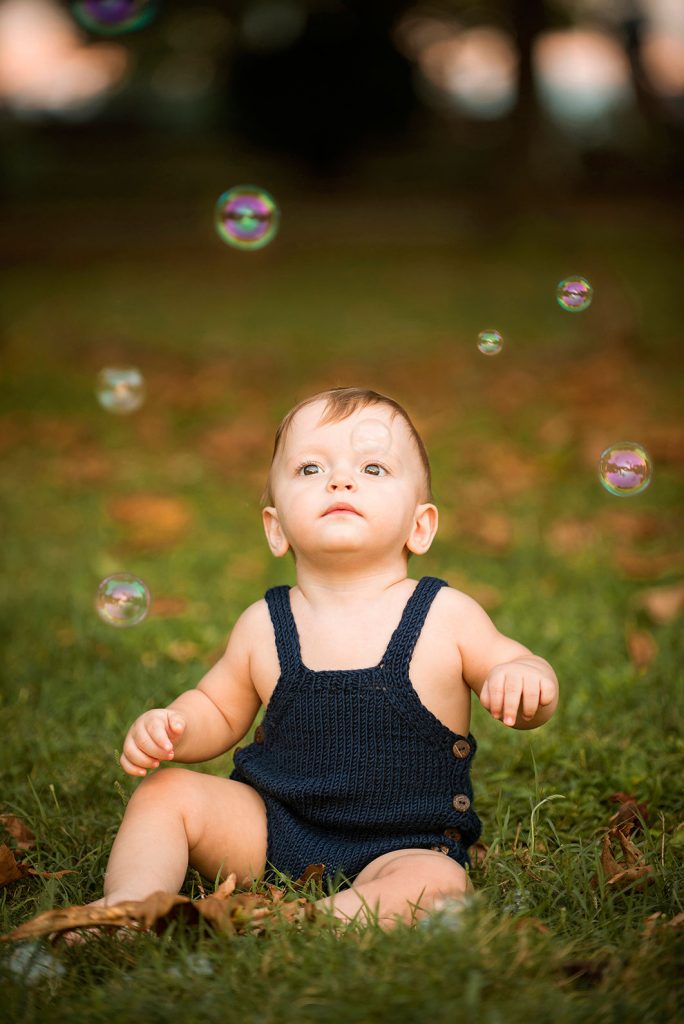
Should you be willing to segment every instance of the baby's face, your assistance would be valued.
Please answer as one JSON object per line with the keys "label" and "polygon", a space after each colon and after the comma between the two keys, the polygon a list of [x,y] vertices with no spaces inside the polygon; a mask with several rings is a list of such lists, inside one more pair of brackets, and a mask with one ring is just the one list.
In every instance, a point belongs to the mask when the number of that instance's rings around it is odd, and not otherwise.
{"label": "baby's face", "polygon": [[292,547],[297,556],[324,557],[336,553],[390,554],[394,551],[403,552],[410,539],[416,516],[423,505],[426,486],[423,466],[415,443],[404,420],[389,407],[381,404],[366,407],[339,421],[321,424],[326,402],[322,401],[304,407],[296,415],[273,464],[271,477],[274,508],[264,510],[264,523],[272,551],[279,556]]}

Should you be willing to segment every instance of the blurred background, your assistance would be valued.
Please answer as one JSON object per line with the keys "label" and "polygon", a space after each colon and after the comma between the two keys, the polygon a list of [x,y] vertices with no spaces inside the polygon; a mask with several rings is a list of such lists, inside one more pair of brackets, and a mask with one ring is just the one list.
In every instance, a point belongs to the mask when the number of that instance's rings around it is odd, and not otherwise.
{"label": "blurred background", "polygon": [[[27,568],[35,551],[70,579],[71,611],[88,617],[97,578],[139,564],[155,594],[194,587],[199,564],[230,564],[229,578],[213,577],[223,597],[237,602],[291,567],[268,559],[256,513],[276,423],[294,402],[320,388],[361,383],[393,395],[408,406],[432,451],[442,524],[432,570],[471,564],[466,583],[484,579],[480,597],[494,609],[524,547],[530,572],[552,552],[596,574],[622,557],[633,579],[652,580],[679,574],[674,507],[684,448],[678,389],[681,384],[681,187],[684,126],[684,8],[675,0],[500,0],[429,3],[268,0],[177,2],[173,0],[0,0],[0,90],[4,372],[0,450],[6,458],[4,498],[12,527],[8,600],[16,602],[19,577],[32,601],[45,575]],[[213,225],[216,201],[228,188],[249,182],[271,192],[281,211],[280,229],[271,244],[253,253],[226,246]],[[598,454],[620,439],[643,443],[653,458],[655,484],[638,499],[610,498],[597,483]],[[140,411],[119,418],[97,406],[96,374],[111,366],[136,366],[144,376],[148,395]],[[594,285],[594,302],[584,313],[564,312],[555,301],[558,281],[577,273]],[[492,358],[477,350],[482,329],[500,330],[504,348]]]}

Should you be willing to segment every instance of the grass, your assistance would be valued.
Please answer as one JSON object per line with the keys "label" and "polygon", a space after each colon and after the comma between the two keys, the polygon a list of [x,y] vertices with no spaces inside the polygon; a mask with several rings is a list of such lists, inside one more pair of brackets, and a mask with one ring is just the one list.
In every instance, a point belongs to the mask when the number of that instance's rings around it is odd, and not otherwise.
{"label": "grass", "polygon": [[[18,814],[37,834],[29,862],[42,871],[71,870],[60,879],[32,877],[0,889],[0,927],[3,933],[42,910],[97,898],[111,842],[134,783],[117,768],[117,753],[131,719],[195,683],[213,662],[239,612],[272,584],[293,581],[291,563],[269,559],[256,511],[274,425],[295,400],[324,385],[361,382],[395,395],[414,415],[431,451],[441,529],[432,551],[409,571],[442,576],[481,600],[499,627],[553,662],[561,683],[561,705],[551,724],[531,733],[507,731],[474,702],[472,728],[479,745],[472,776],[487,854],[471,871],[477,897],[460,915],[386,933],[373,926],[341,942],[315,923],[300,931],[276,922],[267,936],[230,939],[177,924],[161,937],[89,944],[46,960],[48,946],[24,946],[35,965],[17,963],[18,944],[0,946],[1,1021],[203,1020],[358,1022],[451,1021],[459,1014],[484,1022],[675,1021],[681,1002],[682,931],[667,923],[684,909],[681,621],[653,622],[642,609],[643,591],[677,582],[683,570],[678,537],[683,444],[676,408],[681,367],[674,220],[660,207],[585,204],[508,220],[499,239],[487,238],[464,206],[439,196],[416,209],[351,193],[302,200],[283,183],[283,230],[269,250],[246,257],[224,249],[195,216],[200,201],[166,189],[157,203],[109,204],[102,233],[94,195],[63,194],[41,203],[39,181],[14,206],[17,260],[7,273],[0,490],[5,522],[2,582],[1,812]],[[633,838],[654,876],[644,890],[611,891],[598,868],[601,845],[619,791],[635,794],[649,815]],[[158,606],[176,609],[124,632],[110,629],[95,616],[91,601],[100,578],[120,568],[144,577]],[[654,454],[654,483],[636,499],[611,498],[596,482],[595,466],[602,447],[617,439],[639,439]],[[148,401],[136,415],[116,420],[98,408],[91,389],[99,368],[121,360],[139,366],[147,379]],[[182,503],[189,525],[150,540],[116,516],[116,501],[130,495],[163,495]],[[553,301],[556,282],[575,268],[593,280],[596,300],[586,315],[564,315]],[[507,338],[502,354],[491,360],[476,353],[475,337],[484,326],[498,326]],[[625,641],[636,630],[650,634],[657,653],[640,668]],[[226,775],[230,753],[198,769]],[[199,878],[190,871],[184,892],[196,893]]]}

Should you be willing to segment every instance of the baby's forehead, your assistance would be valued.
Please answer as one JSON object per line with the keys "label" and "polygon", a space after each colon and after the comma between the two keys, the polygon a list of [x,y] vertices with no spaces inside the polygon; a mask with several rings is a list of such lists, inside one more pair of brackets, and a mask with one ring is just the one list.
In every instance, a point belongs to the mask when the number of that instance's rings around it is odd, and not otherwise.
{"label": "baby's forehead", "polygon": [[380,403],[359,408],[342,417],[327,419],[327,405],[325,401],[319,401],[303,407],[294,415],[284,438],[283,448],[287,450],[320,440],[334,432],[337,435],[351,433],[355,426],[365,420],[379,420],[389,428],[395,442],[399,443],[410,439],[410,433],[401,416],[389,406]]}

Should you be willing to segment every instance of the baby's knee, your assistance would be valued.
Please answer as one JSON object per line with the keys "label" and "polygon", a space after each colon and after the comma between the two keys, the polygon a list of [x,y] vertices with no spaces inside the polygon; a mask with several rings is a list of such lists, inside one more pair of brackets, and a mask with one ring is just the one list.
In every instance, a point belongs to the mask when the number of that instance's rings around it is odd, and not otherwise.
{"label": "baby's knee", "polygon": [[464,897],[472,888],[470,881],[463,867],[450,858],[445,857],[443,861],[437,860],[431,864],[428,875],[429,879],[429,887],[432,894],[447,897]]}
{"label": "baby's knee", "polygon": [[191,776],[195,775],[191,770],[175,767],[158,769],[147,775],[138,785],[130,800],[140,804],[147,800],[163,800],[168,801],[174,798],[181,798],[192,784]]}

